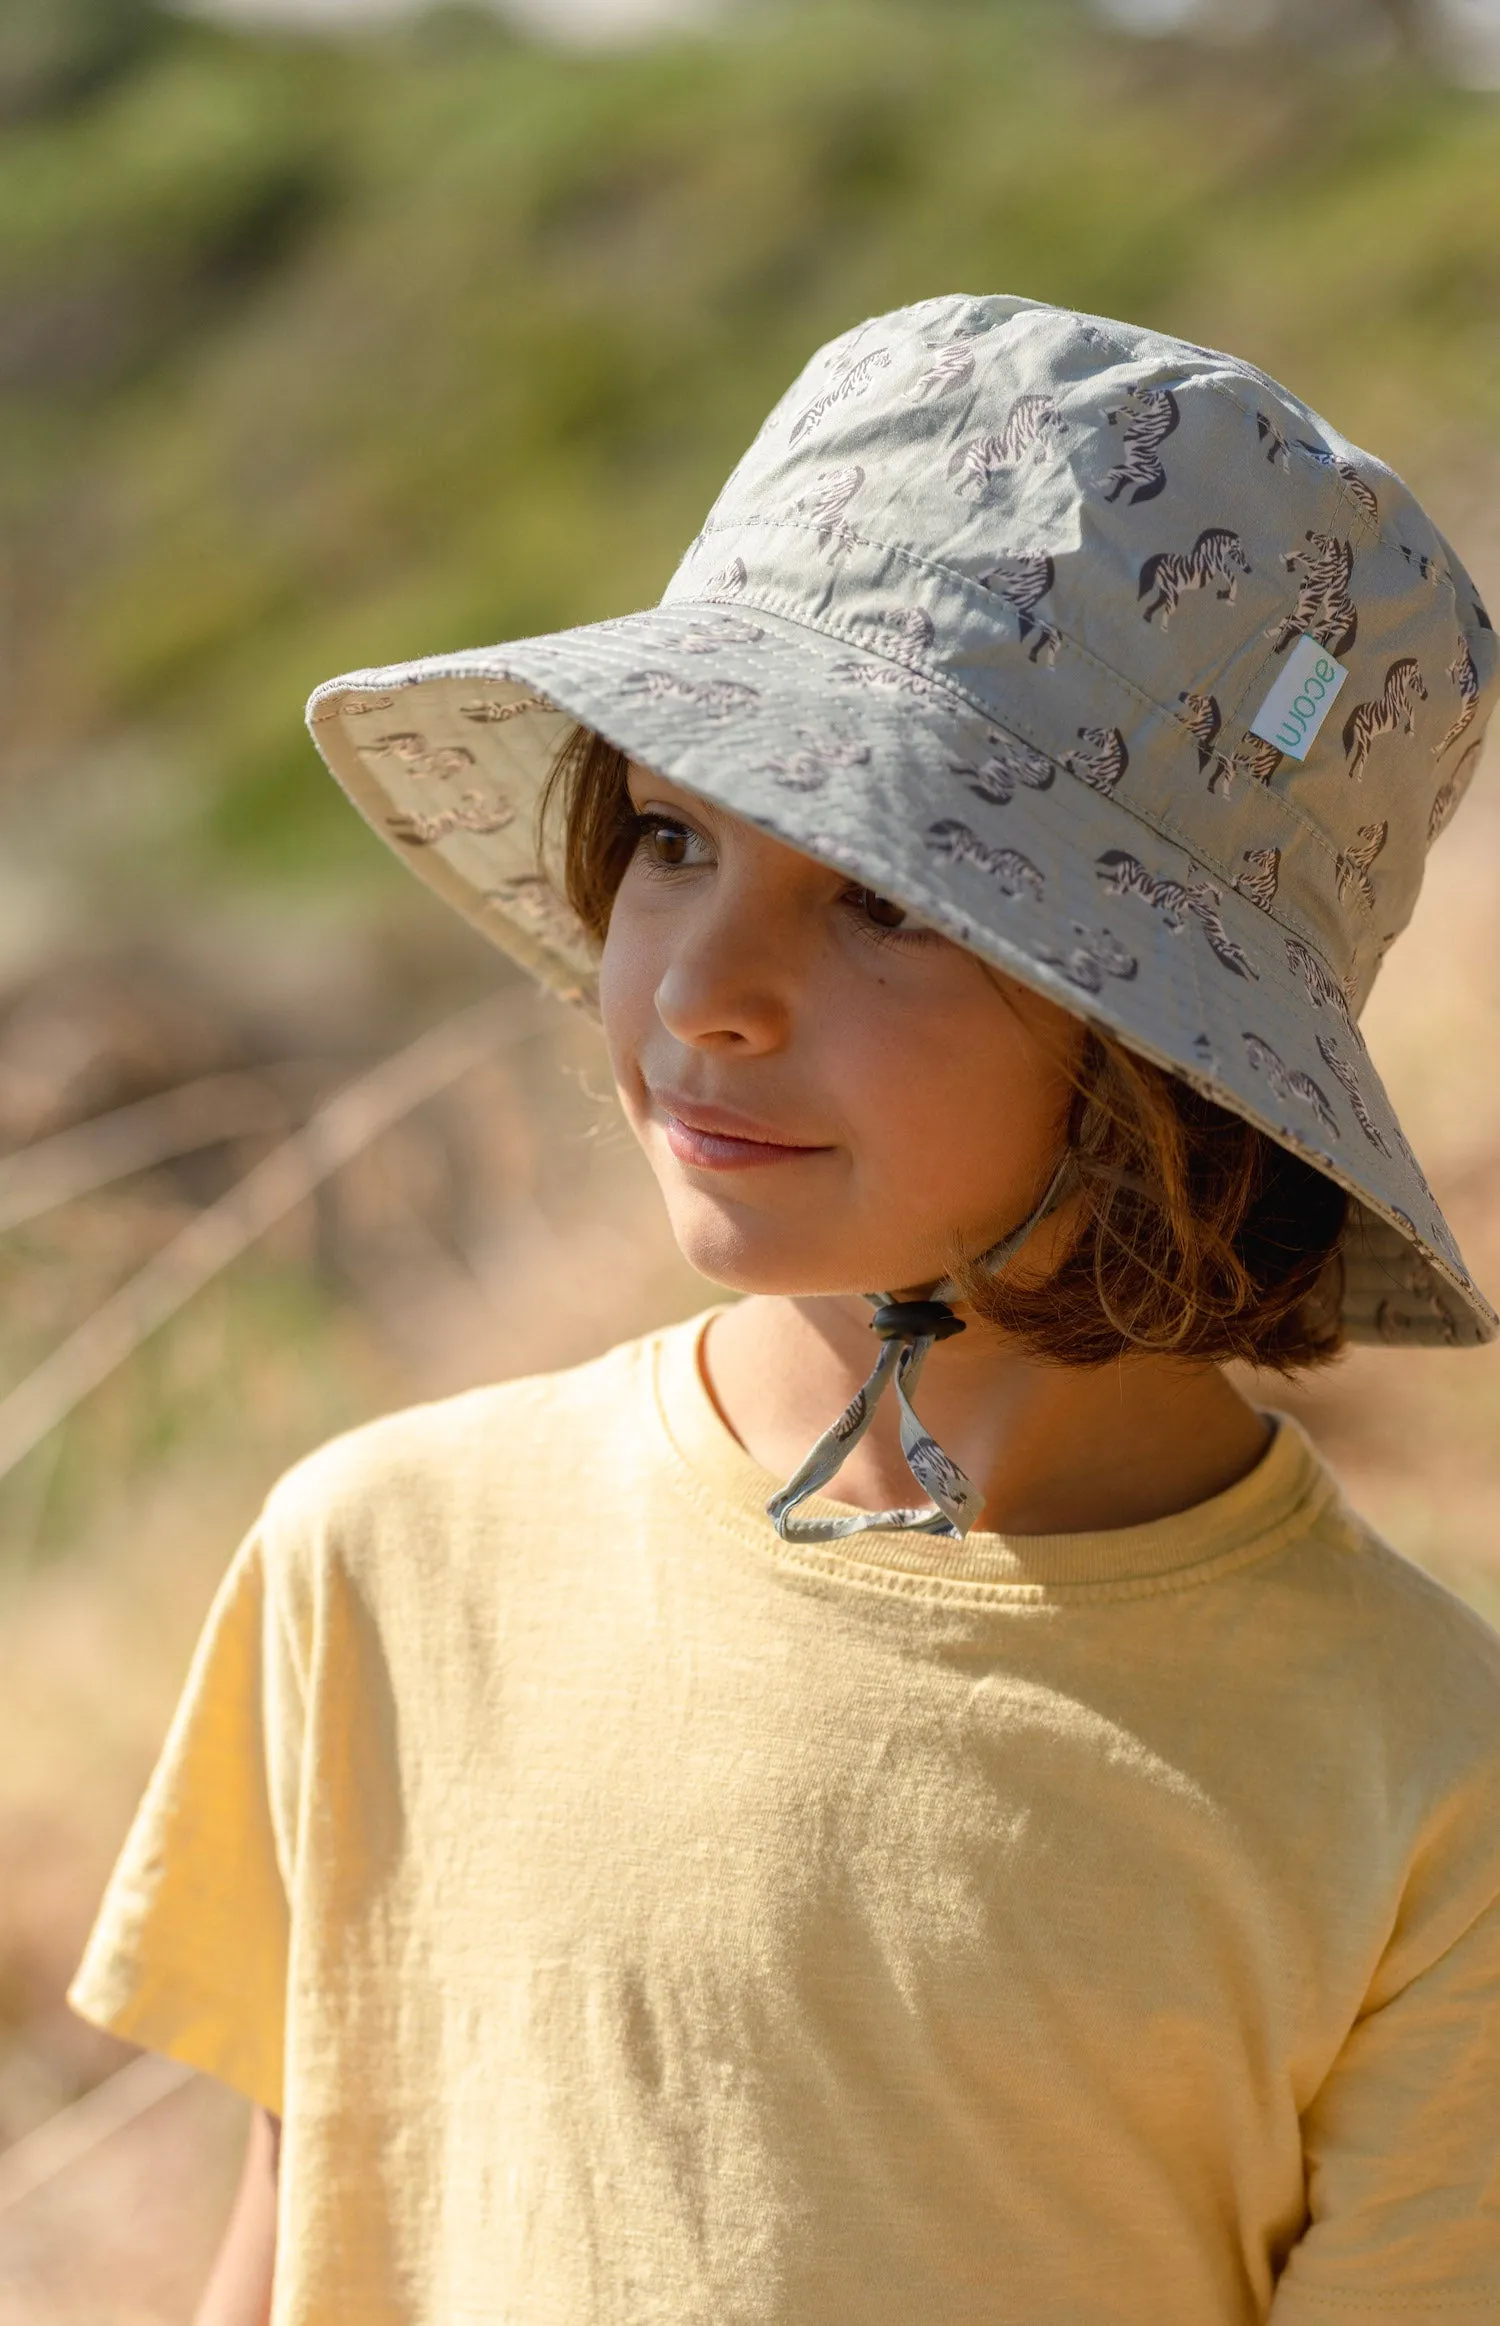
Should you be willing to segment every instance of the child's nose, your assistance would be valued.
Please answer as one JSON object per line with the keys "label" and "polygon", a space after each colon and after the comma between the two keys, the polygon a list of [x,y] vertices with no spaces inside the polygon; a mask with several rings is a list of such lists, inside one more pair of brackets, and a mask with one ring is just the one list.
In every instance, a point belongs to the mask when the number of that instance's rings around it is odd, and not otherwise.
{"label": "child's nose", "polygon": [[655,997],[658,1017],[673,1037],[692,1046],[765,1054],[784,1046],[790,1030],[803,953],[795,917],[752,888],[720,879],[698,909],[683,915]]}

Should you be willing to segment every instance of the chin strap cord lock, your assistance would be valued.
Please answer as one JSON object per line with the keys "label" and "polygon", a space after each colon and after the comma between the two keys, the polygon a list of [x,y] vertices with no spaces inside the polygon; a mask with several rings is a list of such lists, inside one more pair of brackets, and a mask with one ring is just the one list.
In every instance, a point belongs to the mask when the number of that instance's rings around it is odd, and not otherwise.
{"label": "chin strap cord lock", "polygon": [[[782,1539],[797,1542],[827,1542],[870,1531],[923,1532],[960,1540],[975,1523],[983,1503],[968,1477],[925,1430],[910,1403],[925,1360],[934,1343],[967,1329],[948,1303],[960,1288],[944,1279],[925,1300],[899,1300],[884,1292],[865,1295],[875,1311],[870,1324],[883,1345],[871,1374],[833,1425],[822,1435],[787,1484],[768,1502],[767,1511]],[[868,1429],[880,1400],[889,1384],[894,1384],[903,1454],[915,1481],[931,1499],[924,1507],[850,1513],[825,1519],[794,1516],[798,1505],[828,1484]],[[977,1265],[998,1274],[1038,1224],[1058,1206],[1071,1185],[1071,1164],[1065,1157],[1037,1205],[1015,1229],[979,1257]]]}

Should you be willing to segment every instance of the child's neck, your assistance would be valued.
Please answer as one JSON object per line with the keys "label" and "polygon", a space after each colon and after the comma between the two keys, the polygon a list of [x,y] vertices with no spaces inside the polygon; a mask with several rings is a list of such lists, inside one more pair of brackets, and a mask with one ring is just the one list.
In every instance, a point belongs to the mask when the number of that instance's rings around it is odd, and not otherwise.
{"label": "child's neck", "polygon": [[[1159,1357],[1136,1358],[1096,1369],[1071,1368],[1030,1358],[987,1327],[974,1325],[930,1351],[915,1401],[925,1426],[977,1484],[985,1498],[979,1524],[988,1531],[1018,1534],[1093,1532],[1140,1524],[1180,1512],[1226,1489],[1253,1468],[1267,1444],[1267,1424],[1215,1367]],[[777,1479],[787,1476],[867,1375],[877,1353],[866,1304],[855,1297],[749,1297],[714,1320],[703,1346],[706,1383],[724,1420],[753,1458]],[[827,1491],[862,1509],[910,1504],[918,1497],[900,1450],[894,1401],[890,1399]]]}

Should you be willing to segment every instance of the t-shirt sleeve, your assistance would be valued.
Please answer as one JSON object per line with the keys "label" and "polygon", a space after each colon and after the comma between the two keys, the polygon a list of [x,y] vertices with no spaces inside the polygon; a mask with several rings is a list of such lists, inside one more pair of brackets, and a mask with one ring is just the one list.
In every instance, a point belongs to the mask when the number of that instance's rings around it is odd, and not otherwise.
{"label": "t-shirt sleeve", "polygon": [[211,1608],[168,1738],[108,1887],[69,2000],[80,2015],[120,2036],[217,2076],[275,2114],[282,2113],[284,2028],[291,1884],[304,1719],[302,1679],[289,1628],[268,1587],[262,1532],[257,1529],[240,1548]]}
{"label": "t-shirt sleeve", "polygon": [[1500,1900],[1492,1898],[1432,1961],[1393,1992],[1379,1995],[1354,2027],[1303,2121],[1310,2223],[1281,2277],[1270,2326],[1354,2326],[1354,2321],[1390,2321],[1392,2326],[1456,2326],[1459,2320],[1500,2319]]}

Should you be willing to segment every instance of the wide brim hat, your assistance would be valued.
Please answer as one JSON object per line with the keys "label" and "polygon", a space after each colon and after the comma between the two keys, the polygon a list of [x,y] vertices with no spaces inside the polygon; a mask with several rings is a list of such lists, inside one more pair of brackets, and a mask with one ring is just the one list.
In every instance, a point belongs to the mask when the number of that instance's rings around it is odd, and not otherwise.
{"label": "wide brim hat", "polygon": [[442,896],[551,988],[587,1004],[597,951],[567,906],[536,812],[558,752],[580,723],[662,774],[900,903],[937,929],[1177,1074],[1322,1170],[1352,1197],[1344,1250],[1344,1324],[1353,1339],[1467,1345],[1492,1338],[1500,1321],[1471,1278],[1365,1048],[1357,1018],[1386,947],[1411,914],[1425,854],[1471,777],[1498,673],[1494,633],[1468,575],[1401,480],[1266,376],[1230,357],[1136,328],[1011,298],[952,296],[873,320],[819,352],[764,425],[656,607],[540,637],[345,675],[316,690],[307,717],[325,761],[377,832]]}

